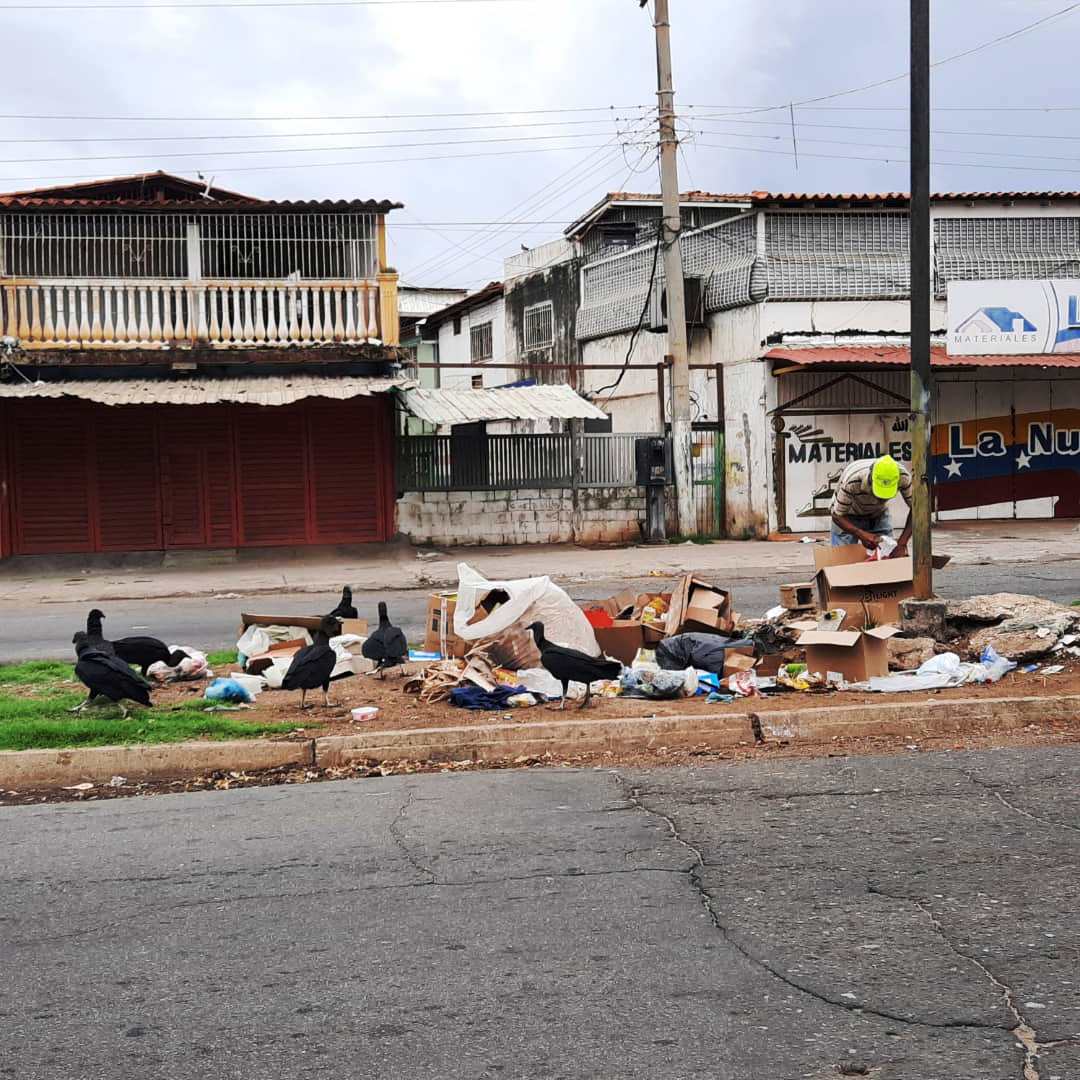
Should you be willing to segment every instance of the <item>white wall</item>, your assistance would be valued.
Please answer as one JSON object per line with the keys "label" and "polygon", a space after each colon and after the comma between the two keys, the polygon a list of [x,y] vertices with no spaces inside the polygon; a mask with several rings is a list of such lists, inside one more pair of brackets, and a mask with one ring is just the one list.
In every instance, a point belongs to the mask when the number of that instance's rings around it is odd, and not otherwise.
{"label": "white wall", "polygon": [[464,313],[461,317],[459,334],[454,334],[454,323],[451,318],[439,327],[439,355],[441,364],[471,364],[470,341],[470,328],[489,321],[493,323],[493,360],[477,366],[472,371],[461,368],[442,371],[442,387],[448,389],[471,389],[473,375],[482,375],[484,388],[498,387],[516,380],[515,370],[499,366],[505,360],[505,325],[503,300],[500,298]]}

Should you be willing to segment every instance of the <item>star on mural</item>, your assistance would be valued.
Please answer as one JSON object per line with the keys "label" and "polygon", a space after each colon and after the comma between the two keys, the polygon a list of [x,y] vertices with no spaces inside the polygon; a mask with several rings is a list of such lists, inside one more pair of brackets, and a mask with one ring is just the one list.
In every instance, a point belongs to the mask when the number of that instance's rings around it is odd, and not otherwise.
{"label": "star on mural", "polygon": [[951,459],[945,464],[945,471],[949,477],[959,477],[961,474],[962,463]]}
{"label": "star on mural", "polygon": [[1030,468],[1030,457],[1025,450],[1022,449],[1017,456],[1017,470]]}

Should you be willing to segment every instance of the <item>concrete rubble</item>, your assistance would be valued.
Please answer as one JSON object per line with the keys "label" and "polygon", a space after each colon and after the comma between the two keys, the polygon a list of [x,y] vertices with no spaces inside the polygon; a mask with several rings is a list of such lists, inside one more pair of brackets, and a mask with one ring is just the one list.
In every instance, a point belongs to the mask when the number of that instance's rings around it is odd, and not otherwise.
{"label": "concrete rubble", "polygon": [[950,602],[948,606],[948,619],[951,627],[961,634],[978,626],[969,639],[971,652],[978,654],[989,645],[1000,654],[1021,662],[1042,658],[1061,647],[1070,648],[1073,644],[1061,640],[1080,630],[1080,608],[1070,608],[1042,598],[1022,594],[998,593]]}

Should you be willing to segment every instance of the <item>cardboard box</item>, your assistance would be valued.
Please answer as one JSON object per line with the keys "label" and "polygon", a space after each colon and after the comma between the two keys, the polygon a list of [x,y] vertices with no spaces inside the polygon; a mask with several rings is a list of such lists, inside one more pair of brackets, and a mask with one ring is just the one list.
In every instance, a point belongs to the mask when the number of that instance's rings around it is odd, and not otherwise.
{"label": "cardboard box", "polygon": [[[877,561],[863,560],[857,563],[843,563],[824,566],[817,574],[818,601],[821,609],[843,608],[848,612],[843,624],[844,630],[864,627],[868,621],[887,622],[898,622],[900,618],[899,602],[914,596],[913,565],[911,557]],[[874,617],[867,609],[873,604]]]}
{"label": "cardboard box", "polygon": [[598,609],[606,613],[613,620],[627,620],[632,616],[638,595],[631,590],[625,590],[610,598],[602,600],[589,601],[581,605],[586,610]]}
{"label": "cardboard box", "polygon": [[[241,613],[242,624],[241,635],[250,625],[261,626],[275,625],[304,628],[311,633],[318,629],[323,616],[268,615]],[[366,637],[368,633],[368,621],[363,619],[341,619],[342,633]]]}
{"label": "cardboard box", "polygon": [[439,652],[445,658],[464,658],[470,645],[453,632],[453,622],[456,605],[456,593],[433,593],[429,597],[425,627],[424,650],[431,652]]}
{"label": "cardboard box", "polygon": [[742,671],[752,670],[758,665],[754,656],[752,647],[743,648],[729,649],[725,651],[725,660],[722,674],[724,678]]}
{"label": "cardboard box", "polygon": [[[826,545],[816,546],[814,551],[815,569],[819,571],[828,566],[839,565],[860,564],[864,562],[890,561],[897,562],[903,560],[870,560],[867,556],[867,550],[860,544],[842,545],[834,547]],[[942,569],[951,562],[951,556],[936,554],[932,556],[933,569]]]}
{"label": "cardboard box", "polygon": [[594,630],[597,643],[605,654],[620,661],[626,666],[632,665],[638,653],[645,646],[645,629],[640,622],[630,620],[615,620],[611,626]]}
{"label": "cardboard box", "polygon": [[780,603],[785,609],[793,611],[810,610],[816,607],[816,594],[814,581],[781,585],[779,589]]}
{"label": "cardboard box", "polygon": [[831,673],[842,675],[846,682],[860,682],[872,677],[889,675],[889,659],[888,640],[899,633],[899,629],[891,625],[863,631],[857,630],[825,631],[808,630],[801,634],[797,644],[805,649],[807,671],[820,673],[828,681]]}
{"label": "cardboard box", "polygon": [[690,632],[716,632],[729,633],[734,627],[730,593],[708,582],[687,574],[681,580],[672,597],[666,631],[668,636]]}

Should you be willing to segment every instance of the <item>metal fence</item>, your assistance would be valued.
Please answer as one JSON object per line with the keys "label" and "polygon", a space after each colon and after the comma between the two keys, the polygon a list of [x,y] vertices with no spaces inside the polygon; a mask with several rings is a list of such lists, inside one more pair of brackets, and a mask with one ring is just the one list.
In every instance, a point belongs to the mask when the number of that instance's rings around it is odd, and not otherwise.
{"label": "metal fence", "polygon": [[636,487],[635,441],[644,435],[637,433],[565,435],[411,435],[398,438],[398,489],[404,491],[492,490],[609,487]]}

